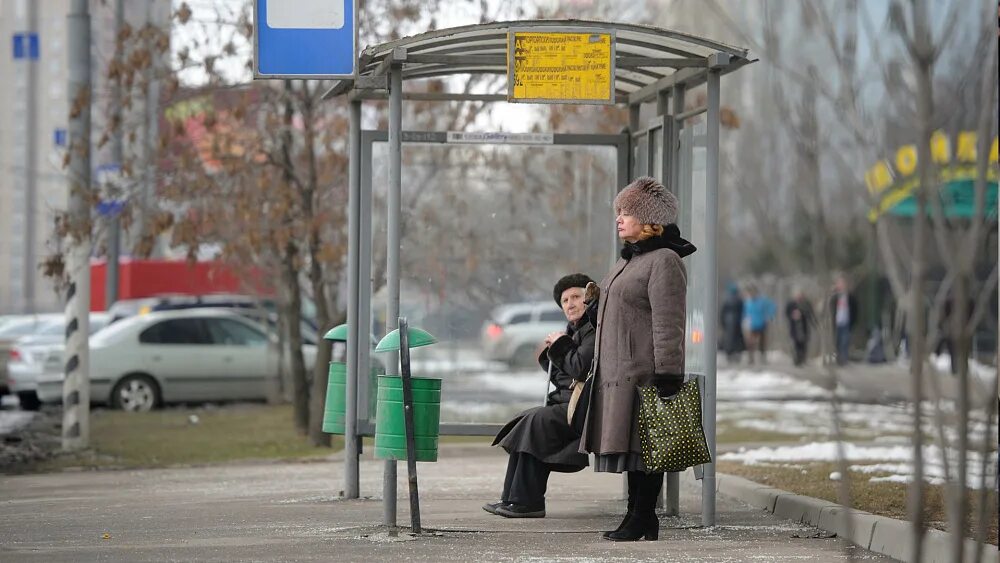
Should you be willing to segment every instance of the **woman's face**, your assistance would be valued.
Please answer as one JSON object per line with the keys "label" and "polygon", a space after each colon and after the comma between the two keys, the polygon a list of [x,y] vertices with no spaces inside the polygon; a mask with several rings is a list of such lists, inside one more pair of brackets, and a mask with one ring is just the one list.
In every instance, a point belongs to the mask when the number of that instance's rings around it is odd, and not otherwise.
{"label": "woman's face", "polygon": [[574,287],[563,291],[560,301],[562,309],[568,321],[572,323],[576,322],[582,317],[585,310],[584,298],[585,292],[584,288]]}
{"label": "woman's face", "polygon": [[642,224],[633,216],[620,212],[616,219],[617,233],[619,238],[627,242],[636,242],[639,236],[642,232]]}

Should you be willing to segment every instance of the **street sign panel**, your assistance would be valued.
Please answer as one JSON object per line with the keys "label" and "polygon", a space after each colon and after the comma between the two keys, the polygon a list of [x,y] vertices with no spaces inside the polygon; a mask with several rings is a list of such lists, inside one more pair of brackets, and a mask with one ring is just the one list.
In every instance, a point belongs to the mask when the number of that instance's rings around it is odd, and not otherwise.
{"label": "street sign panel", "polygon": [[615,36],[613,30],[590,30],[569,32],[554,30],[513,30],[509,31],[508,86],[508,102],[614,104],[615,52]]}
{"label": "street sign panel", "polygon": [[254,77],[263,79],[282,78],[350,78],[354,76],[357,57],[357,0],[254,0]]}

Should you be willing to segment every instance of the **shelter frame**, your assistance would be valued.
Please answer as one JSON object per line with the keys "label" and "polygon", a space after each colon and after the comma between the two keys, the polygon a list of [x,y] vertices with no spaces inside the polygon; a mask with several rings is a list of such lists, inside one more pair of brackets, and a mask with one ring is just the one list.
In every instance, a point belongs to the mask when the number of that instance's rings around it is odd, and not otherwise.
{"label": "shelter frame", "polygon": [[[389,156],[386,331],[394,330],[399,313],[400,272],[401,154],[404,140],[441,141],[446,132],[404,132],[402,128],[403,100],[507,102],[507,95],[403,91],[403,81],[465,74],[507,74],[509,32],[528,30],[578,32],[605,30],[615,35],[614,103],[629,107],[629,122],[623,136],[590,136],[554,135],[568,144],[612,144],[619,148],[618,185],[623,185],[639,174],[655,173],[657,161],[664,185],[676,193],[681,179],[678,163],[679,134],[687,119],[706,113],[706,239],[699,252],[708,286],[700,308],[704,320],[701,353],[704,427],[713,459],[716,454],[716,357],[718,302],[718,254],[717,250],[720,102],[720,77],[752,62],[746,50],[687,34],[644,25],[578,20],[533,20],[482,24],[437,30],[366,48],[360,56],[356,77],[337,82],[324,97],[348,95],[350,109],[349,158],[348,342],[345,431],[345,498],[359,498],[359,455],[362,436],[374,433],[367,416],[360,417],[359,374],[367,374],[371,362],[369,346],[358,346],[360,336],[370,332],[372,238],[371,143],[380,136],[388,142]],[[389,98],[388,133],[361,131],[361,106],[365,100]],[[702,524],[715,525],[715,463],[695,469],[702,478]],[[396,461],[385,461],[383,483],[384,525],[396,526]],[[486,435],[496,431],[497,425],[444,425],[441,434]],[[684,111],[685,93],[703,84],[707,84],[707,106]],[[679,503],[677,473],[667,476],[667,512],[676,514]],[[656,115],[644,128],[640,121],[643,103],[656,103]],[[398,375],[398,358],[394,352],[387,363],[387,374]],[[638,140],[644,136],[647,154],[637,155]],[[639,156],[643,156],[644,170],[638,170]],[[658,145],[649,142],[656,134],[660,140]]]}

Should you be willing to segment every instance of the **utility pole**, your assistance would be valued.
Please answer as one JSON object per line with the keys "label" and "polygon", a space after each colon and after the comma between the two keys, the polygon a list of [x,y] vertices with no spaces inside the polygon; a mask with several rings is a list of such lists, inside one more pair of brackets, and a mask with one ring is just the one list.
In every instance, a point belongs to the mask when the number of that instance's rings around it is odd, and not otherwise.
{"label": "utility pole", "polygon": [[[121,236],[120,213],[113,210],[108,217],[107,259],[105,283],[105,308],[108,309],[118,299],[119,279],[120,245]],[[123,160],[122,80],[120,71],[111,82],[110,93],[111,123],[113,127],[111,142],[111,157],[113,162],[118,168],[117,178],[122,179],[124,169]],[[115,0],[114,35],[115,39],[115,60],[121,69],[124,56],[124,45],[120,38],[121,33],[124,23],[124,0]]]}
{"label": "utility pole", "polygon": [[68,129],[70,162],[68,171],[69,197],[69,233],[67,243],[68,284],[65,309],[66,317],[65,377],[63,387],[63,402],[62,447],[69,451],[87,448],[89,441],[89,327],[90,281],[89,260],[91,240],[90,230],[91,152],[91,108],[92,96],[90,51],[91,41],[91,24],[88,0],[72,0],[67,20],[69,123]]}
{"label": "utility pole", "polygon": [[38,64],[41,48],[38,31],[38,2],[27,2],[28,23],[27,44],[28,57],[26,57],[27,69],[26,125],[24,141],[26,148],[25,171],[25,222],[23,287],[24,311],[30,313],[36,313],[36,299],[35,292],[37,268],[36,249],[37,180],[38,174],[38,121],[37,117],[38,97]]}

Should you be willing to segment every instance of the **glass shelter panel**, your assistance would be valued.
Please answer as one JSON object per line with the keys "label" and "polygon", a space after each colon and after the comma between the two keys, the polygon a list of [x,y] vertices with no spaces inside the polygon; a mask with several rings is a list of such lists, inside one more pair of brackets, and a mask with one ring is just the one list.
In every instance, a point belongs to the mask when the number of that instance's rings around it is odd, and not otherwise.
{"label": "glass shelter panel", "polygon": [[[540,346],[548,333],[566,330],[566,317],[553,299],[553,286],[561,276],[581,271],[599,282],[607,272],[615,229],[611,204],[618,187],[619,153],[615,145],[486,145],[404,142],[402,155],[401,280],[400,310],[412,326],[422,328],[438,338],[438,344],[411,350],[413,376],[442,378],[441,423],[503,423],[522,409],[543,404],[548,377],[536,361]],[[371,178],[373,202],[372,233],[372,332],[377,340],[385,334],[386,293],[385,284],[387,226],[388,144],[378,141],[372,143]],[[373,361],[389,362],[392,355],[373,354]]]}
{"label": "glass shelter panel", "polygon": [[[702,122],[682,129],[680,134],[679,163],[679,198],[681,205],[679,226],[683,235],[699,248],[705,248],[707,233],[706,214],[707,210],[706,141],[706,125]],[[705,373],[704,358],[704,334],[705,320],[704,313],[707,291],[716,291],[707,284],[706,252],[696,252],[685,259],[688,277],[687,303],[686,368],[687,373]]]}

